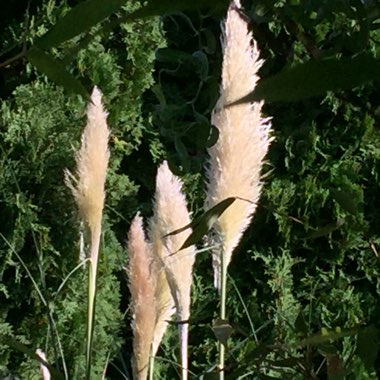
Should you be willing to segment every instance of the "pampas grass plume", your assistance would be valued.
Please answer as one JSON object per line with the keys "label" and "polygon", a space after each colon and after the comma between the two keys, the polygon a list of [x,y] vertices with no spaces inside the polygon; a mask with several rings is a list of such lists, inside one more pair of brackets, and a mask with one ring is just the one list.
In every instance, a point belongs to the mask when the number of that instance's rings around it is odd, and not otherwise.
{"label": "pampas grass plume", "polygon": [[108,141],[110,133],[107,124],[107,115],[103,108],[101,91],[95,86],[91,96],[91,102],[87,109],[87,123],[82,135],[81,146],[76,155],[76,176],[72,175],[67,169],[65,172],[65,179],[66,183],[71,190],[73,194],[82,218],[90,232],[89,267],[88,300],[87,339],[86,350],[86,380],[91,377],[92,345],[95,317],[96,282],[101,233],[102,214],[104,205],[105,195],[105,183],[109,158]]}
{"label": "pampas grass plume", "polygon": [[109,130],[107,124],[107,114],[103,109],[101,92],[95,86],[91,96],[91,102],[88,107],[87,112],[87,124],[82,135],[81,146],[79,150],[76,154],[76,178],[68,171],[65,172],[66,183],[72,191],[79,209],[81,216],[92,233],[100,228],[105,196],[105,192],[104,188],[109,157],[108,143],[109,135]]}
{"label": "pampas grass plume", "polygon": [[[220,90],[220,96],[212,115],[212,124],[219,129],[219,138],[216,144],[209,149],[210,162],[207,170],[208,184],[206,204],[206,208],[210,208],[221,201],[229,197],[239,197],[246,200],[237,199],[219,218],[216,229],[216,234],[223,246],[227,266],[231,259],[233,251],[239,243],[242,235],[250,223],[261,193],[262,184],[260,180],[261,170],[271,139],[269,135],[271,126],[269,120],[261,116],[262,103],[245,103],[227,107],[226,105],[239,99],[253,91],[258,80],[257,72],[262,64],[256,44],[252,39],[246,22],[239,13],[240,1],[235,0],[230,5],[224,27],[222,39],[223,53],[222,83]],[[219,288],[220,284],[220,251],[213,251],[213,262],[215,277],[215,286]]]}
{"label": "pampas grass plume", "polygon": [[129,286],[131,294],[131,307],[133,315],[132,327],[134,336],[133,345],[133,371],[135,380],[146,380],[149,367],[149,363],[156,324],[157,314],[156,294],[157,284],[157,274],[155,271],[151,249],[145,238],[145,234],[143,228],[143,221],[139,213],[133,220],[129,231],[127,248],[129,255],[129,263],[127,271],[129,278]]}
{"label": "pampas grass plume", "polygon": [[158,168],[156,183],[156,188],[154,208],[154,213],[150,227],[152,239],[156,244],[155,250],[160,258],[162,267],[165,271],[167,280],[175,303],[178,322],[186,322],[179,324],[179,329],[181,344],[181,353],[182,379],[187,379],[188,343],[188,320],[190,316],[190,296],[192,280],[192,269],[195,258],[195,250],[193,246],[180,251],[179,250],[184,242],[191,233],[191,229],[163,238],[166,234],[190,223],[190,218],[185,197],[182,191],[182,184],[178,177],[174,176],[170,170],[166,161]]}

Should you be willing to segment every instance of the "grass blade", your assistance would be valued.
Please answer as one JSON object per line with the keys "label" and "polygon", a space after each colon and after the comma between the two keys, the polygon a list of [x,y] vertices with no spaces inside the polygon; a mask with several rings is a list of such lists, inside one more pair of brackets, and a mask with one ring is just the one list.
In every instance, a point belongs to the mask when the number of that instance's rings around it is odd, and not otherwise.
{"label": "grass blade", "polygon": [[51,80],[57,84],[63,86],[67,91],[77,93],[85,98],[89,98],[89,94],[81,82],[66,70],[66,68],[63,63],[57,60],[47,53],[40,49],[33,47],[26,54],[27,58],[31,64],[37,68],[37,70],[44,74]]}
{"label": "grass blade", "polygon": [[260,82],[252,92],[237,101],[230,104],[230,106],[247,102],[263,100],[267,102],[281,102],[298,101],[315,96],[322,96],[328,91],[333,91],[346,90],[354,88],[374,80],[380,81],[380,59],[377,59],[368,54],[364,54],[353,58],[337,59],[314,60],[295,66],[291,68],[287,68],[274,76]]}

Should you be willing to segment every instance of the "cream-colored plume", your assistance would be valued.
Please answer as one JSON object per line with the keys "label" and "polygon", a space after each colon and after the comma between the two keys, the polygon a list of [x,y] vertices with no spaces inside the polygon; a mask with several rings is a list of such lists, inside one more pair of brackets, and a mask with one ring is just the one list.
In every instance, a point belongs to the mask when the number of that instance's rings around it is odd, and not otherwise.
{"label": "cream-colored plume", "polygon": [[[226,267],[230,261],[233,251],[238,244],[243,233],[249,225],[259,199],[262,186],[260,179],[261,168],[271,140],[270,135],[270,121],[261,116],[262,103],[245,103],[227,107],[227,105],[243,97],[252,91],[259,79],[257,73],[262,64],[256,44],[253,40],[246,22],[239,13],[240,1],[236,0],[231,3],[224,25],[222,42],[223,46],[223,57],[222,80],[220,91],[220,96],[212,115],[212,124],[219,129],[219,138],[216,144],[209,149],[210,162],[207,170],[208,184],[206,204],[206,209],[210,208],[228,197],[239,197],[246,200],[237,199],[220,217],[215,230],[218,242],[222,243],[226,259]],[[220,282],[220,250],[215,250],[213,254],[213,262],[215,277],[215,286],[219,288]]]}
{"label": "cream-colored plume", "polygon": [[167,280],[175,303],[181,343],[181,353],[182,379],[187,379],[188,355],[188,320],[190,316],[190,296],[192,280],[192,269],[195,258],[195,250],[193,246],[177,252],[191,233],[191,229],[163,238],[163,236],[190,223],[190,218],[185,197],[182,191],[182,185],[180,180],[175,176],[171,172],[166,161],[159,167],[157,174],[154,213],[150,226],[151,234],[151,241],[154,242],[154,252],[160,256],[162,269],[165,271]]}
{"label": "cream-colored plume", "polygon": [[131,294],[131,308],[133,316],[133,320],[132,327],[134,336],[133,343],[133,371],[135,380],[145,380],[147,377],[154,333],[156,325],[157,311],[156,299],[157,279],[157,274],[152,255],[151,248],[145,238],[145,234],[143,228],[143,219],[137,214],[132,222],[128,237],[128,243],[127,247],[129,256],[129,264],[127,270],[129,278],[129,286]]}
{"label": "cream-colored plume", "polygon": [[169,322],[175,311],[173,298],[166,278],[166,274],[161,265],[161,259],[158,255],[162,248],[158,242],[161,240],[159,236],[151,243],[146,240],[143,225],[143,219],[137,214],[132,222],[129,233],[127,247],[129,255],[129,264],[127,270],[131,295],[131,308],[133,316],[132,326],[134,335],[133,348],[134,353],[132,362],[134,375],[134,379],[146,380],[149,368],[150,359],[154,359]]}
{"label": "cream-colored plume", "polygon": [[88,377],[91,371],[92,359],[92,346],[95,316],[96,281],[101,233],[102,214],[104,205],[105,195],[105,184],[109,155],[108,145],[109,131],[107,124],[107,115],[103,108],[101,92],[95,87],[91,96],[91,102],[87,109],[87,123],[82,135],[81,146],[79,150],[76,154],[76,177],[71,174],[67,169],[65,172],[65,178],[66,182],[73,194],[83,220],[90,233],[90,245],[88,257],[89,263],[88,304],[87,335],[86,348],[86,372]]}
{"label": "cream-colored plume", "polygon": [[107,114],[103,109],[101,92],[95,86],[91,96],[91,102],[88,107],[87,112],[87,124],[82,135],[81,146],[79,150],[76,154],[76,178],[68,171],[65,172],[66,182],[72,191],[79,209],[81,216],[92,233],[100,228],[105,196],[105,192],[104,188],[109,157],[108,143],[109,135],[109,130],[107,124]]}

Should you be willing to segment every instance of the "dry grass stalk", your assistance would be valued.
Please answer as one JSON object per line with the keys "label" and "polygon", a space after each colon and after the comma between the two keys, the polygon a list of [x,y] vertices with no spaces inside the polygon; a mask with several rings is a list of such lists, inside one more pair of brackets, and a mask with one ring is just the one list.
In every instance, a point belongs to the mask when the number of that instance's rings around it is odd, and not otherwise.
{"label": "dry grass stalk", "polygon": [[[220,133],[217,143],[209,149],[210,161],[207,171],[208,181],[206,208],[210,208],[221,201],[232,196],[244,198],[251,201],[237,200],[222,214],[217,223],[216,232],[223,245],[227,266],[231,259],[233,251],[239,243],[242,235],[250,223],[260,196],[262,185],[260,178],[261,168],[271,140],[269,136],[271,126],[269,120],[262,118],[261,111],[263,103],[246,103],[228,107],[226,105],[241,98],[251,92],[259,79],[257,73],[262,64],[256,44],[253,40],[246,22],[239,13],[240,1],[236,0],[231,3],[224,26],[222,42],[224,52],[220,96],[212,115],[212,124],[218,128]],[[215,277],[215,286],[219,288],[220,284],[220,251],[214,251],[213,256],[213,262]]]}
{"label": "dry grass stalk", "polygon": [[[51,378],[50,372],[49,370],[44,364],[40,363],[40,370],[42,375],[42,379],[45,380],[50,380]],[[38,349],[37,348],[36,353],[43,361],[47,362],[46,356],[44,352],[40,349]]]}
{"label": "dry grass stalk", "polygon": [[[190,218],[185,197],[182,191],[182,183],[170,170],[166,161],[159,168],[157,174],[154,213],[151,224],[151,238],[155,245],[154,251],[157,253],[161,260],[176,308],[177,321],[188,321],[190,314],[190,296],[192,280],[192,269],[195,258],[195,250],[193,246],[177,252],[191,232],[190,228],[178,234],[172,235],[164,239],[162,237],[168,233],[186,225],[190,224]],[[182,378],[187,380],[188,336],[188,323],[180,323],[179,328],[181,344],[181,354]]]}
{"label": "dry grass stalk", "polygon": [[154,333],[156,325],[157,311],[156,299],[157,277],[157,272],[154,272],[153,258],[150,246],[146,240],[143,228],[143,219],[137,214],[132,222],[129,233],[128,242],[129,263],[127,271],[129,278],[129,284],[131,295],[131,307],[133,315],[133,321],[132,325],[134,337],[133,344],[133,350],[134,354],[133,361],[134,380],[145,380],[147,377]]}

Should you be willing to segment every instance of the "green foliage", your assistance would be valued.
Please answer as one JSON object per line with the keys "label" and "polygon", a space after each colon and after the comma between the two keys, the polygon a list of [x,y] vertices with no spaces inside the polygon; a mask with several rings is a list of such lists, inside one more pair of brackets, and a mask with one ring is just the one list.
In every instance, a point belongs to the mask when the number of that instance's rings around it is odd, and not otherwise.
{"label": "green foliage", "polygon": [[[220,70],[219,24],[227,2],[198,10],[198,1],[149,1],[141,8],[132,2],[110,9],[101,3],[95,18],[84,17],[76,30],[68,30],[65,24],[79,9],[82,15],[90,1],[78,3],[75,13],[68,4],[40,1],[38,8],[31,8],[28,34],[21,19],[14,16],[0,33],[0,42],[4,60],[12,58],[26,41],[28,64],[16,60],[1,68],[0,163],[0,334],[10,336],[32,350],[40,346],[57,369],[63,372],[61,342],[70,378],[80,378],[84,368],[86,274],[82,267],[66,278],[78,263],[80,229],[71,195],[63,183],[63,168],[74,166],[73,151],[77,147],[84,122],[85,99],[67,94],[56,82],[90,89],[95,83],[102,89],[112,131],[111,142],[112,157],[107,184],[107,200],[101,256],[93,370],[96,379],[107,364],[107,357],[120,357],[112,363],[128,373],[131,333],[121,316],[128,304],[122,267],[126,264],[123,249],[127,224],[137,210],[150,214],[156,162],[168,157],[172,169],[183,176],[193,214],[203,215],[203,169],[206,162],[206,149],[217,141],[217,131],[210,123],[210,113],[217,100]],[[245,0],[246,13],[265,62],[259,74],[264,78],[257,91],[270,100],[296,100],[291,104],[269,103],[264,111],[272,117],[275,139],[268,157],[264,190],[252,227],[248,230],[230,265],[229,295],[227,309],[232,334],[228,337],[227,378],[273,378],[288,379],[323,378],[374,379],[379,368],[379,218],[379,111],[374,84],[360,85],[378,76],[379,7],[376,1],[317,1]],[[191,372],[208,379],[218,375],[214,368],[217,344],[212,329],[216,315],[218,297],[211,284],[210,252],[197,254],[190,326]],[[38,378],[38,363],[1,343],[0,348],[0,377],[14,375],[29,379]],[[158,354],[156,378],[169,379],[178,377],[176,326],[172,326]],[[50,39],[54,26],[63,25],[71,35],[58,33],[59,40]],[[21,257],[38,287],[34,286],[17,256]],[[120,378],[120,373],[109,369],[109,378]],[[161,14],[161,20],[138,17]],[[27,50],[40,41],[42,50]],[[54,84],[45,77],[52,68]],[[167,42],[165,48],[159,29],[164,31]],[[127,333],[122,343],[121,325]],[[329,74],[327,86],[322,74]],[[112,13],[111,19],[97,23]]]}

